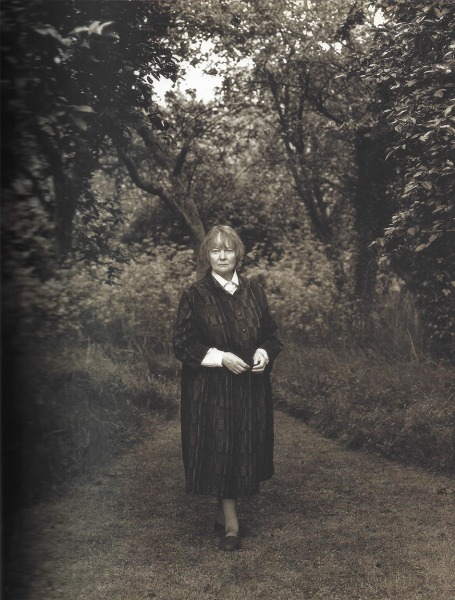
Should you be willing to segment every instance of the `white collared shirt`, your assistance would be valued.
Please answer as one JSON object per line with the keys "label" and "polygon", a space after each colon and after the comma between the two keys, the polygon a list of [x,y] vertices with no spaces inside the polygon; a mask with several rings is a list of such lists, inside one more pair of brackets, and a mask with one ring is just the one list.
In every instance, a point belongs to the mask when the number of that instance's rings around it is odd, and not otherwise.
{"label": "white collared shirt", "polygon": [[[225,288],[227,284],[232,283],[236,285],[238,288],[239,284],[239,279],[236,271],[235,270],[231,281],[229,281],[225,279],[221,276],[217,274],[212,271],[212,275],[215,280],[218,281],[223,288]],[[236,291],[231,291],[228,289],[225,290],[227,291],[233,295]]]}

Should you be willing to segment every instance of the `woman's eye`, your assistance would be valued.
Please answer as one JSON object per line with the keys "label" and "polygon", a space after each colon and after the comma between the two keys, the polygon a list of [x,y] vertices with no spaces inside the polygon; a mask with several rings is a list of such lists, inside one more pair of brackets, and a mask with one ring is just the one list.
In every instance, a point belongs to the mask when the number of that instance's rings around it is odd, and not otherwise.
{"label": "woman's eye", "polygon": [[[232,249],[225,249],[223,250],[225,254],[230,255],[234,254],[236,252]],[[214,255],[218,255],[222,252],[221,251],[220,249],[212,249],[210,253]]]}

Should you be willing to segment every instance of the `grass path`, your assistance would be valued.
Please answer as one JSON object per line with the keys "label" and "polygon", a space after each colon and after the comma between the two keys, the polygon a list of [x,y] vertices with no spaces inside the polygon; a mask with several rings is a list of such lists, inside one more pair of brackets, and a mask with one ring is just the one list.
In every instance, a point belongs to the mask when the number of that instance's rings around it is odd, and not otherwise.
{"label": "grass path", "polygon": [[241,517],[245,532],[241,551],[230,554],[219,553],[212,525],[215,505],[212,500],[184,496],[178,421],[162,423],[145,441],[115,462],[90,482],[79,485],[65,498],[24,510],[20,517],[24,556],[14,562],[9,577],[17,582],[4,597],[10,600],[254,600],[258,599],[283,600],[376,600],[454,600],[455,594],[455,480],[395,464],[373,455],[347,451],[286,414],[276,412],[276,476],[264,484],[260,495],[240,504]]}

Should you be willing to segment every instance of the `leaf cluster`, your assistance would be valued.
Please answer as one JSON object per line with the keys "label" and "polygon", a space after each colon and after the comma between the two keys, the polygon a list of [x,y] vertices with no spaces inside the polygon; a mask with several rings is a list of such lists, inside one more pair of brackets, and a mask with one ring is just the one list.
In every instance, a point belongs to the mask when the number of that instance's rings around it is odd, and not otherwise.
{"label": "leaf cluster", "polygon": [[[90,190],[90,180],[113,138],[124,135],[132,125],[145,122],[150,129],[162,125],[157,108],[153,104],[153,82],[161,76],[175,78],[177,67],[169,51],[163,43],[163,37],[172,22],[172,13],[166,3],[127,2],[102,0],[97,2],[74,1],[31,0],[25,4],[18,0],[12,0],[3,7],[2,28],[5,128],[4,186],[9,187],[19,180],[27,193],[22,202],[38,202],[44,207],[48,220],[53,222],[52,235],[56,243],[55,254],[65,256],[79,248],[93,259],[109,250],[96,226],[85,236],[74,236],[74,227],[78,212],[86,228],[94,221],[90,216],[96,203]],[[113,226],[118,218],[118,208],[111,204],[100,208]],[[91,251],[87,253],[84,248],[91,239]]]}
{"label": "leaf cluster", "polygon": [[390,133],[387,159],[396,164],[396,176],[390,187],[395,196],[395,215],[378,243],[390,260],[393,266],[416,294],[430,337],[443,354],[448,352],[455,338],[455,318],[452,311],[455,294],[455,226],[454,190],[455,186],[455,164],[453,153],[455,142],[455,84],[453,80],[455,65],[455,8],[451,2],[429,2],[420,0],[412,3],[382,1],[378,3],[385,12],[388,21],[377,31],[378,49],[367,71],[367,76],[377,81],[378,100],[373,108],[380,128],[386,123]]}

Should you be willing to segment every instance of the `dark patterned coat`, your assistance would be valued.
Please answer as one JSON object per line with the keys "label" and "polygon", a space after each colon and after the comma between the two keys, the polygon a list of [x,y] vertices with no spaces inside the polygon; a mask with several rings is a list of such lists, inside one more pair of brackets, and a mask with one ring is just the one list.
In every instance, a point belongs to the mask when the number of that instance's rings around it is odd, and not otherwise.
{"label": "dark patterned coat", "polygon": [[[182,447],[187,493],[232,498],[257,494],[260,482],[271,477],[274,471],[273,458],[273,409],[271,392],[270,373],[274,360],[283,347],[276,336],[277,326],[270,313],[265,293],[261,285],[255,281],[239,276],[239,289],[232,295],[225,291],[208,270],[205,277],[194,284],[182,294],[173,339],[174,353],[182,363],[181,410]],[[262,348],[267,351],[270,361],[263,373],[234,374],[225,367],[205,367],[200,364],[210,347],[236,354],[252,367],[255,349]]]}

